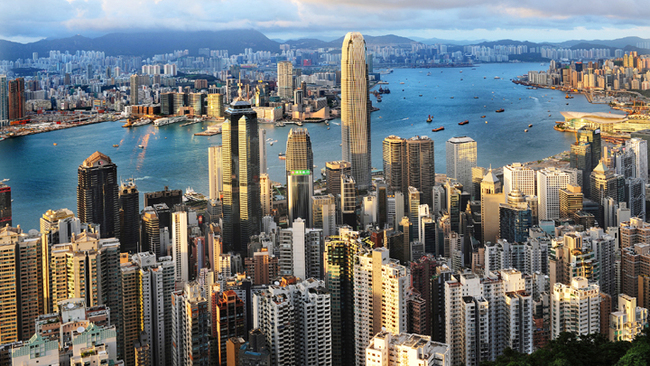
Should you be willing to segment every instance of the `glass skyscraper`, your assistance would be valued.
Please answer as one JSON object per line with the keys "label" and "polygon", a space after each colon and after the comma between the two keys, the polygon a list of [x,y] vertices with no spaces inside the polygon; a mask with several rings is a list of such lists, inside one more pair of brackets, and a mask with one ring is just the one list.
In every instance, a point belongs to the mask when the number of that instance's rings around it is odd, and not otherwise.
{"label": "glass skyscraper", "polygon": [[286,171],[287,181],[289,222],[291,223],[298,218],[302,218],[307,223],[307,227],[311,227],[312,223],[311,216],[311,197],[313,194],[313,155],[310,136],[307,130],[298,128],[299,129],[291,129],[288,136],[286,150]]}

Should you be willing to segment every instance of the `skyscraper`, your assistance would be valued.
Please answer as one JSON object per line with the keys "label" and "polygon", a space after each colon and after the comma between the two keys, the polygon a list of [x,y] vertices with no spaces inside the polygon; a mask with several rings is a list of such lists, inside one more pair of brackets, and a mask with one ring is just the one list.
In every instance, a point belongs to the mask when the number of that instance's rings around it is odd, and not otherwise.
{"label": "skyscraper", "polygon": [[92,223],[100,225],[100,231],[102,238],[120,237],[119,202],[118,194],[119,190],[117,179],[117,167],[108,156],[96,151],[81,164],[78,169],[77,208],[77,214],[82,223]]}
{"label": "skyscraper", "polygon": [[399,191],[407,195],[407,171],[405,155],[406,144],[404,139],[394,135],[390,135],[383,140],[383,165],[384,175],[388,189],[391,192]]}
{"label": "skyscraper", "polygon": [[277,64],[278,88],[278,97],[285,99],[291,99],[293,96],[293,67],[291,61],[279,61]]}
{"label": "skyscraper", "polygon": [[326,162],[326,193],[332,194],[336,197],[341,193],[340,180],[341,175],[345,174],[350,175],[351,173],[351,164],[346,161],[332,161],[330,162]]}
{"label": "skyscraper", "polygon": [[340,195],[341,193],[340,205],[342,217],[342,223],[350,226],[356,228],[357,224],[356,215],[356,188],[355,181],[352,176],[345,175],[341,175],[341,188]]}
{"label": "skyscraper", "polygon": [[139,193],[134,181],[131,179],[126,182],[121,182],[119,191],[120,209],[120,238],[121,250],[124,252],[135,253],[140,249],[139,244],[139,238],[140,230],[139,225],[140,221],[139,206]]}
{"label": "skyscraper", "polygon": [[350,32],[344,37],[341,60],[341,105],[342,159],[351,163],[352,171],[351,175],[357,183],[358,189],[367,189],[371,187],[371,133],[370,118],[371,106],[368,87],[368,73],[366,61],[366,45],[362,35],[357,32]]}
{"label": "skyscraper", "polygon": [[138,105],[139,103],[139,82],[138,75],[134,74],[130,76],[130,104],[133,105]]}
{"label": "skyscraper", "polygon": [[576,277],[571,279],[571,285],[566,285],[562,283],[555,283],[552,288],[551,299],[551,338],[554,339],[558,337],[561,332],[571,331],[576,333],[580,336],[600,332],[600,305],[599,286],[596,284],[590,284],[586,278],[582,277]]}
{"label": "skyscraper", "polygon": [[0,75],[0,126],[7,124],[9,120],[8,99],[8,88],[7,79],[6,75]]}
{"label": "skyscraper", "polygon": [[567,184],[570,184],[570,175],[555,168],[546,168],[537,172],[537,186],[539,203],[538,210],[539,220],[551,220],[560,218],[560,205],[559,190],[566,188]]}
{"label": "skyscraper", "polygon": [[167,360],[167,365],[179,366],[188,365],[209,365],[210,343],[210,336],[211,332],[209,324],[210,314],[208,307],[208,301],[202,294],[201,285],[195,282],[190,283],[186,283],[183,290],[173,292],[171,296],[172,300],[172,361]]}
{"label": "skyscraper", "polygon": [[[224,116],[224,112],[223,95],[218,93],[214,94],[207,94],[207,112],[208,116],[217,118],[221,118]],[[173,104],[173,99],[172,102]]]}
{"label": "skyscraper", "polygon": [[434,142],[429,137],[423,136],[415,136],[406,140],[406,152],[407,184],[418,189],[422,193],[421,202],[430,205],[432,204],[432,188],[435,184],[435,171],[434,148]]}
{"label": "skyscraper", "polygon": [[472,168],[476,167],[477,157],[477,143],[472,138],[465,136],[450,138],[446,143],[446,167],[447,177],[456,179],[463,187],[463,191],[470,193],[473,197],[474,193],[472,187]]}
{"label": "skyscraper", "polygon": [[8,116],[9,120],[13,120],[22,118],[25,114],[25,84],[23,78],[18,78],[14,80],[8,82]]}
{"label": "skyscraper", "polygon": [[209,197],[212,201],[212,199],[219,199],[223,187],[222,183],[223,179],[223,170],[222,147],[221,145],[209,147],[208,155],[209,159],[208,163],[209,173]]}
{"label": "skyscraper", "polygon": [[533,196],[536,194],[535,187],[535,171],[528,167],[523,166],[521,163],[512,163],[512,164],[504,166],[503,171],[503,176],[504,180],[503,185],[503,192],[505,197],[508,197],[511,190],[518,189],[525,196]]}
{"label": "skyscraper", "polygon": [[307,227],[312,227],[311,213],[311,198],[313,194],[313,155],[310,136],[307,129],[291,129],[288,136],[286,148],[286,170],[288,197],[288,204],[289,222],[292,223],[298,218],[302,218],[307,223]]}
{"label": "skyscraper", "polygon": [[6,226],[7,224],[10,226],[12,225],[11,192],[11,187],[7,185],[0,181],[0,228]]}
{"label": "skyscraper", "polygon": [[648,183],[648,147],[647,141],[639,138],[632,138],[626,141],[626,147],[630,148],[634,151],[635,159],[635,173],[637,178],[643,179],[644,183]]}
{"label": "skyscraper", "polygon": [[235,99],[226,112],[226,121],[222,126],[223,187],[224,237],[224,252],[233,251],[244,254],[250,236],[259,233],[261,224],[260,175],[259,148],[259,132],[257,114],[251,107],[250,103],[243,99],[240,84],[239,97]]}

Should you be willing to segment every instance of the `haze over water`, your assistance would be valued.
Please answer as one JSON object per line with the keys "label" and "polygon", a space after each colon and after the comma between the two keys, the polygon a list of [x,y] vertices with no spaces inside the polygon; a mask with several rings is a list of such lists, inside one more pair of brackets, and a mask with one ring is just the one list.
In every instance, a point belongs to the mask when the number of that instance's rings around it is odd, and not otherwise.
{"label": "haze over water", "polygon": [[[391,91],[380,104],[371,96],[372,103],[382,110],[372,113],[372,163],[375,168],[382,169],[382,140],[391,134],[406,138],[418,135],[430,136],[435,142],[436,173],[445,173],[445,141],[451,137],[466,135],[478,141],[478,165],[496,167],[515,162],[523,162],[542,159],[568,149],[574,137],[553,130],[554,121],[563,120],[560,111],[605,112],[611,110],[605,105],[590,105],[582,95],[566,101],[562,92],[542,89],[532,90],[514,84],[509,80],[530,70],[548,69],[536,63],[515,64],[483,64],[474,68],[395,69],[393,74],[381,76]],[[47,209],[69,208],[76,213],[77,168],[85,158],[98,150],[108,155],[118,167],[118,175],[123,179],[134,177],[140,193],[161,190],[164,186],[185,190],[189,185],[199,192],[208,194],[208,170],[207,147],[221,143],[221,136],[205,137],[192,135],[201,130],[202,123],[183,127],[178,124],[157,128],[151,125],[130,129],[121,128],[122,121],[90,125],[0,141],[0,180],[7,178],[12,189],[13,226],[20,224],[24,229],[39,228],[38,220]],[[338,160],[341,156],[340,120],[332,120],[329,131],[324,124],[304,124],[310,132],[314,154],[315,178],[320,177],[320,170],[326,161]],[[267,147],[268,172],[274,181],[284,183],[284,161],[278,159],[278,153],[284,152],[290,127],[263,126],[267,131],[267,138],[278,141]],[[444,125],[444,131],[434,133],[430,130]],[[425,123],[428,115],[434,116],[433,123]],[[467,119],[470,123],[462,127],[457,123]],[[505,108],[505,113],[494,113],[498,108]],[[535,125],[525,133],[528,124]],[[146,145],[145,149],[138,148],[139,144]],[[112,144],[121,144],[117,149]]]}

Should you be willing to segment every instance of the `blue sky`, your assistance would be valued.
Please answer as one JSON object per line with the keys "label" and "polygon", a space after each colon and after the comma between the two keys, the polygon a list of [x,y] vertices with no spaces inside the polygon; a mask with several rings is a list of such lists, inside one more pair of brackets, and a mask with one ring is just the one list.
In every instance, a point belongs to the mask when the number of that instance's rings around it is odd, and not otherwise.
{"label": "blue sky", "polygon": [[246,28],[254,28],[273,38],[287,39],[308,38],[334,39],[353,29],[369,35],[395,34],[410,37],[434,38],[465,40],[486,39],[490,40],[509,39],[537,41],[561,41],[571,39],[610,39],[628,36],[650,37],[650,7],[647,0],[496,0],[492,1],[474,0],[251,0],[28,0],[11,1],[0,1],[0,38],[21,42],[29,42],[48,37],[58,38],[79,34],[92,37],[114,32],[155,29],[192,30],[212,30]]}

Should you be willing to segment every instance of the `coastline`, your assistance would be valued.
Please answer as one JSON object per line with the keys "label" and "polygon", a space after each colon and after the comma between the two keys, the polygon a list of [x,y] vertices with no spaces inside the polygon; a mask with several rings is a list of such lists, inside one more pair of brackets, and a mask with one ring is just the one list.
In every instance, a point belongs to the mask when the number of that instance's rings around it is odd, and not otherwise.
{"label": "coastline", "polygon": [[98,116],[89,120],[77,122],[61,122],[57,124],[56,122],[38,122],[28,125],[22,125],[6,126],[0,129],[0,141],[7,139],[60,130],[76,127],[100,123],[107,122],[113,122],[120,119],[111,114]]}

